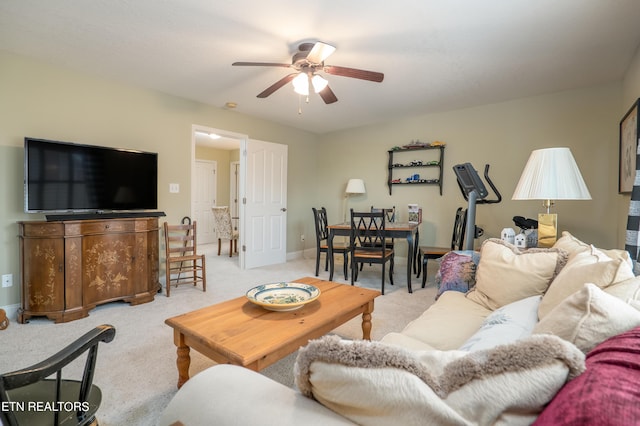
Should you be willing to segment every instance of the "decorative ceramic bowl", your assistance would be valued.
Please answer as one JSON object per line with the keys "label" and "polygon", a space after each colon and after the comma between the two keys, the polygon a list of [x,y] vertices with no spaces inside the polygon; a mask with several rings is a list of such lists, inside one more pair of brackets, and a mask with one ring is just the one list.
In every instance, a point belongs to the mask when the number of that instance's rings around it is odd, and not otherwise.
{"label": "decorative ceramic bowl", "polygon": [[319,297],[320,291],[317,287],[307,284],[291,282],[278,282],[280,283],[262,284],[251,289],[245,294],[249,301],[266,309],[274,311],[289,311],[297,309],[313,301]]}

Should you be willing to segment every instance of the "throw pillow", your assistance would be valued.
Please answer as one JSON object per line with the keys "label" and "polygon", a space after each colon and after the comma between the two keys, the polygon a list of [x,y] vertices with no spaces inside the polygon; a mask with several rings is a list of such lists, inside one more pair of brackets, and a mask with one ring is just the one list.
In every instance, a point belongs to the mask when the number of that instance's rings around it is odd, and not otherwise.
{"label": "throw pillow", "polygon": [[464,251],[451,251],[439,259],[440,266],[436,274],[435,279],[437,290],[436,299],[438,299],[442,293],[449,290],[463,292],[467,292],[474,286],[475,282],[476,267],[479,261],[479,253],[470,250]]}
{"label": "throw pillow", "polygon": [[621,282],[634,277],[633,271],[626,262],[620,259],[614,260],[594,250],[588,250],[571,255],[567,264],[553,281],[542,300],[538,313],[540,319],[544,318],[550,311],[567,297],[579,290],[588,282],[592,283],[601,288],[605,288],[617,282]]}
{"label": "throw pillow", "polygon": [[511,343],[519,339],[527,337],[531,334],[534,327],[538,321],[538,317],[537,313],[541,298],[541,296],[537,295],[514,302],[504,306],[496,310],[486,318],[479,330],[464,343],[459,350],[470,351],[489,349],[501,344]]}
{"label": "throw pillow", "polygon": [[640,311],[621,300],[606,293],[593,283],[586,283],[582,289],[567,298],[547,314],[535,327],[533,331],[534,334],[545,333],[556,335],[574,344],[584,352],[588,352],[594,347],[608,338],[640,325]]}
{"label": "throw pillow", "polygon": [[[567,231],[563,231],[561,237],[556,242],[553,247],[562,249],[566,251],[571,255],[577,253],[590,250],[593,246],[590,245],[578,239]],[[612,259],[621,259],[627,263],[633,269],[633,261],[626,250],[614,249],[597,249]]]}
{"label": "throw pillow", "polygon": [[567,261],[567,251],[555,248],[544,249],[538,248],[521,251],[515,246],[498,239],[487,239],[482,244],[479,263],[476,274],[476,284],[474,289],[467,294],[468,298],[479,304],[493,310],[512,302],[536,295],[542,295]]}
{"label": "throw pillow", "polygon": [[629,303],[640,300],[640,277],[635,276],[632,278],[628,279],[621,282],[617,282],[603,289],[607,293]]}
{"label": "throw pillow", "polygon": [[586,357],[586,371],[563,387],[535,421],[534,426],[562,426],[579,425],[583,426],[620,425],[637,425],[640,418],[640,405],[638,401],[638,384],[640,380],[640,328],[635,328],[627,332],[610,338],[593,349]]}
{"label": "throw pillow", "polygon": [[589,245],[578,239],[568,232],[567,231],[563,231],[560,238],[554,243],[553,247],[562,249],[566,251],[570,254],[576,253],[589,250]]}
{"label": "throw pillow", "polygon": [[299,351],[294,370],[296,383],[302,394],[315,399],[327,407],[360,425],[424,424],[427,418],[429,424],[530,424],[545,405],[567,381],[584,371],[584,355],[573,345],[554,336],[533,336],[512,344],[500,346],[490,350],[469,353],[461,351],[429,351],[411,352],[377,342],[340,340],[337,336],[327,336],[311,342]]}

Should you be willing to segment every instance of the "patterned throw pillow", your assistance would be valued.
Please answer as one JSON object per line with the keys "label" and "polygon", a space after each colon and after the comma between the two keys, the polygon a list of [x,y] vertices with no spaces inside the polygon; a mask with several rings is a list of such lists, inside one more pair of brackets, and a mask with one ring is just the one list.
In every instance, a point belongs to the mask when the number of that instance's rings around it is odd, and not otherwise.
{"label": "patterned throw pillow", "polygon": [[475,277],[477,265],[480,259],[479,252],[468,250],[463,251],[451,251],[439,259],[440,265],[435,278],[437,289],[436,300],[444,292],[450,290],[454,291],[467,292],[475,285]]}

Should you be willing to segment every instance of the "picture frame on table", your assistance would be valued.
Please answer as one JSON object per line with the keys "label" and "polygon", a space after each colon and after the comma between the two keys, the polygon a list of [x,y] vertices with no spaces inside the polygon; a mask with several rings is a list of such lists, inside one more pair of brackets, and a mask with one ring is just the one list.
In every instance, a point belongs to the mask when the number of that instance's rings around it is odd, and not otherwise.
{"label": "picture frame on table", "polygon": [[638,143],[640,142],[640,123],[638,119],[638,113],[640,106],[640,98],[638,98],[624,116],[620,122],[619,139],[619,194],[626,194],[631,193],[633,188],[636,170],[636,159]]}

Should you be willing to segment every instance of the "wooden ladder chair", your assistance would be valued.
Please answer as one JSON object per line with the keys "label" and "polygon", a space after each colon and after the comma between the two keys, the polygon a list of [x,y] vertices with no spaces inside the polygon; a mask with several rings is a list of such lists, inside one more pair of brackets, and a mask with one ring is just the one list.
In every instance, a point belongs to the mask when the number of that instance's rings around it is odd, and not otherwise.
{"label": "wooden ladder chair", "polygon": [[170,225],[164,221],[165,252],[166,272],[166,296],[170,296],[171,285],[190,284],[196,285],[202,282],[202,290],[206,292],[206,274],[205,255],[197,253],[197,224],[195,220],[192,224]]}

